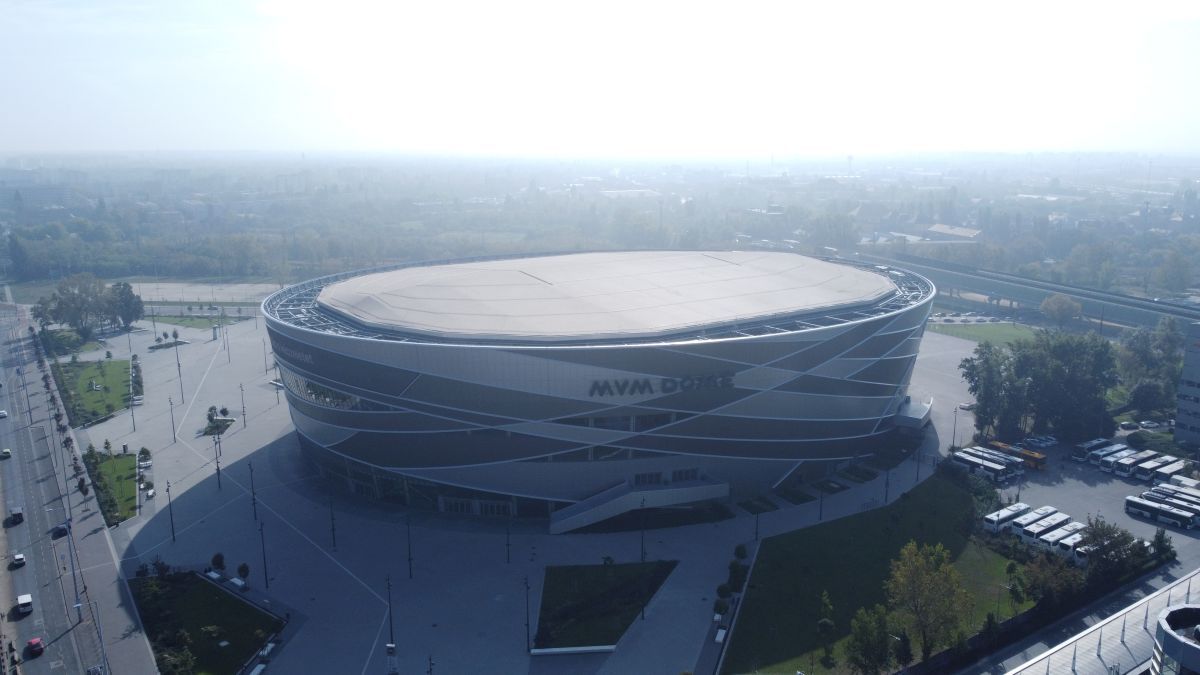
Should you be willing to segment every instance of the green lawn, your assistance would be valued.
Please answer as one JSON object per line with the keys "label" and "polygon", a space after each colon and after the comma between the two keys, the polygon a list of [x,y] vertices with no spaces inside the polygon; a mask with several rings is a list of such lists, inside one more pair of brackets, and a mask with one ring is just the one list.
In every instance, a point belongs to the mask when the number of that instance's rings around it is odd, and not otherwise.
{"label": "green lawn", "polygon": [[137,515],[137,479],[136,456],[132,451],[128,454],[121,454],[117,449],[111,461],[103,450],[97,449],[101,457],[99,464],[100,471],[117,501],[119,513],[119,520],[124,520]]}
{"label": "green lawn", "polygon": [[1034,330],[1024,325],[1007,323],[981,323],[977,324],[941,323],[930,322],[927,326],[927,330],[977,342],[988,341],[999,344],[1006,344],[1019,339],[1034,337]]}
{"label": "green lawn", "polygon": [[657,562],[599,565],[553,566],[546,568],[543,594],[534,646],[538,648],[615,645],[635,618],[676,566],[677,561],[655,561]]}
{"label": "green lawn", "polygon": [[[165,649],[177,640],[181,630],[186,632],[190,641],[187,649],[195,656],[195,675],[231,675],[238,672],[243,663],[264,644],[268,637],[282,628],[282,622],[244,602],[227,591],[213,585],[193,574],[178,574],[164,578],[148,577],[131,580],[130,584],[161,669],[165,671],[162,661]],[[220,646],[220,641],[228,641],[227,646]]]}
{"label": "green lawn", "polygon": [[130,362],[126,360],[107,360],[92,362],[63,363],[56,365],[56,377],[63,392],[64,403],[73,426],[81,425],[127,407],[129,390]]}
{"label": "green lawn", "polygon": [[[890,506],[765,540],[760,550],[726,660],[725,672],[846,673],[841,647],[848,635],[851,618],[858,608],[885,602],[884,582],[889,574],[891,561],[909,539],[922,543],[943,543],[976,600],[968,626],[976,632],[987,612],[995,609],[997,585],[1008,582],[1005,570],[1007,560],[966,537],[973,508],[971,496],[964,488],[941,476],[934,476]],[[817,628],[822,590],[828,592],[835,610],[835,661],[831,670],[821,664],[821,650]],[[1007,617],[1011,612],[1006,595],[1001,597],[1001,610]]]}
{"label": "green lawn", "polygon": [[[167,324],[198,329],[209,329],[217,323],[218,317],[202,316],[188,316],[184,315],[174,316],[155,315],[154,320],[160,324]],[[227,314],[222,322],[226,325],[251,318],[250,317],[233,315],[232,316]],[[150,320],[147,316],[145,320]]]}

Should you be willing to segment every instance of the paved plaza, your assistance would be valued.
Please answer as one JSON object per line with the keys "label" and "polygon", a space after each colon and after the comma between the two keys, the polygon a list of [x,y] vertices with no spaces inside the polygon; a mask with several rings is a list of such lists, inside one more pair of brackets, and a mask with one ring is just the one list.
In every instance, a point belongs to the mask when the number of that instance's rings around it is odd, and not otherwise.
{"label": "paved plaza", "polygon": [[[737,509],[739,517],[720,522],[647,532],[647,558],[680,560],[679,565],[611,654],[530,657],[525,648],[527,599],[534,631],[545,565],[600,563],[606,555],[622,563],[640,559],[640,532],[547,535],[545,521],[500,521],[406,510],[363,500],[329,488],[299,451],[282,395],[269,381],[274,377],[264,325],[249,319],[228,327],[228,339],[212,340],[212,331],[180,328],[179,367],[174,349],[151,351],[154,329],[114,338],[108,346],[119,359],[136,352],[144,367],[145,404],[92,428],[76,431],[78,444],[151,449],[156,497],[144,502],[140,516],[112,529],[93,528],[80,533],[84,581],[92,591],[111,589],[111,602],[102,603],[101,620],[109,660],[132,664],[145,659],[145,646],[113,562],[129,577],[140,564],[160,559],[175,566],[203,569],[215,552],[223,552],[230,569],[245,561],[251,568],[249,597],[289,620],[271,668],[280,672],[382,673],[386,671],[387,581],[390,577],[400,672],[440,672],[477,672],[481,666],[505,673],[673,673],[716,666],[710,649],[715,587],[725,579],[735,545],[754,541],[755,518]],[[954,407],[967,396],[956,366],[974,344],[933,333],[926,335],[910,391],[914,399],[935,399],[933,423],[923,451],[928,463],[956,431],[961,438],[970,434],[970,416]],[[885,476],[816,502],[762,514],[758,523],[760,537],[786,532],[818,522],[848,515],[893,500],[917,482],[917,463],[908,460]],[[200,435],[211,405],[228,407],[236,422],[222,438],[218,484],[216,450],[210,437]],[[919,470],[922,478],[931,472],[927,462]]]}

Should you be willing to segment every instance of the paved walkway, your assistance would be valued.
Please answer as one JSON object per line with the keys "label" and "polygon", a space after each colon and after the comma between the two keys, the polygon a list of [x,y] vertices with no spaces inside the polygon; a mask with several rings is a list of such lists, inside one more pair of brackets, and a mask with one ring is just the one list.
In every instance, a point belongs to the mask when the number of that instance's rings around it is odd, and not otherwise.
{"label": "paved walkway", "polygon": [[[111,673],[156,673],[152,651],[142,630],[126,585],[115,563],[117,557],[109,532],[96,508],[94,490],[84,500],[70,483],[73,478],[60,470],[55,473],[59,490],[66,495],[72,521],[75,555],[74,580],[69,571],[60,582],[74,590],[76,583],[80,589],[80,608],[69,607],[71,613],[82,617],[83,621],[75,632],[82,658],[88,663],[107,662]],[[31,397],[33,428],[50,430],[54,423],[41,393]],[[27,312],[22,310],[17,334],[25,336],[29,324]],[[23,365],[33,373],[38,373],[35,362],[30,361]],[[47,440],[57,444],[61,439],[53,432]],[[29,375],[29,387],[33,387],[37,379],[36,375]],[[82,450],[77,437],[76,448]],[[73,598],[67,604],[74,605]]]}
{"label": "paved walkway", "polygon": [[[387,667],[382,645],[389,640],[386,581],[390,576],[400,672],[426,672],[432,657],[435,672],[476,672],[483,663],[496,673],[676,673],[716,664],[703,650],[711,641],[713,600],[738,543],[754,543],[756,518],[747,514],[726,521],[646,532],[647,559],[678,559],[678,566],[611,654],[530,657],[526,651],[526,605],[535,630],[546,565],[597,564],[607,555],[622,563],[640,559],[640,532],[547,535],[542,521],[514,521],[509,536],[502,521],[405,511],[334,492],[333,498],[297,445],[285,402],[272,385],[263,322],[243,321],[228,328],[229,350],[207,330],[180,328],[180,335],[192,343],[180,348],[178,370],[174,350],[146,351],[154,339],[149,330],[111,343],[115,358],[127,358],[130,345],[143,364],[146,404],[136,408],[136,430],[128,412],[78,434],[79,445],[111,443],[152,450],[157,497],[144,503],[141,514],[110,533],[125,575],[158,557],[173,565],[201,567],[219,550],[232,568],[245,560],[251,567],[250,583],[256,596],[291,613],[292,622],[271,667],[280,672],[380,673]],[[935,398],[934,424],[919,477],[927,477],[934,448],[947,445],[952,432],[968,433],[970,415],[952,412],[966,392],[955,367],[973,345],[947,336],[927,334],[910,392],[917,399]],[[760,515],[757,522],[760,538],[856,513],[894,499],[917,482],[917,465],[908,460],[889,474],[821,500]],[[223,436],[218,485],[212,440],[199,434],[208,405],[226,406],[240,419],[244,394],[246,415]],[[134,628],[133,618],[115,593],[103,621],[106,642]],[[113,580],[112,556],[85,572]],[[173,485],[170,504],[164,491],[168,481]]]}

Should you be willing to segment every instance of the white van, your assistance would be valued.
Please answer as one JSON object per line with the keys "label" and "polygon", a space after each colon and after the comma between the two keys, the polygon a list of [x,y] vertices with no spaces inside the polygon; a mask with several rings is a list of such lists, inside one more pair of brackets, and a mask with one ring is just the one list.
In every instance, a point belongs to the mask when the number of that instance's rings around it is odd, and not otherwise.
{"label": "white van", "polygon": [[33,612],[33,600],[32,595],[28,594],[19,595],[17,599],[18,605],[18,609],[21,614],[29,614]]}

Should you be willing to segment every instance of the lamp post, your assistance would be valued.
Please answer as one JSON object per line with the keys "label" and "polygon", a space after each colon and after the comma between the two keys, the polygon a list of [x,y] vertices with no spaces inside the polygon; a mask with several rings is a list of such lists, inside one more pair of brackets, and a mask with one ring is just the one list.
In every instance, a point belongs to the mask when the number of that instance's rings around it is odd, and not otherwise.
{"label": "lamp post", "polygon": [[525,643],[527,652],[530,648],[530,588],[528,576],[524,576],[525,603]]}
{"label": "lamp post", "polygon": [[[335,553],[337,550],[336,529],[332,489],[329,494],[329,510],[331,529],[332,549]],[[389,582],[389,588],[390,586],[390,580]]]}
{"label": "lamp post", "polygon": [[953,425],[952,429],[951,448],[952,448],[956,445],[957,435],[957,415],[959,408],[956,406],[953,411]]}
{"label": "lamp post", "polygon": [[172,332],[172,337],[177,364],[177,372],[180,386],[181,396],[181,404],[185,403],[184,389],[182,379],[181,364],[178,351],[178,331],[176,330]]}
{"label": "lamp post", "polygon": [[253,515],[254,520],[257,521],[257,512],[256,493],[254,481],[254,475],[252,462],[248,460],[248,466],[250,474],[251,492]]}
{"label": "lamp post", "polygon": [[214,436],[214,443],[213,447],[214,455],[214,459],[216,466],[216,475],[219,491],[221,488],[221,470],[219,460],[220,459],[217,448],[216,439]]}
{"label": "lamp post", "polygon": [[390,575],[387,575],[386,580],[388,610],[389,632],[389,644],[393,646],[395,645],[394,632],[393,611]]}
{"label": "lamp post", "polygon": [[168,480],[166,491],[167,491],[169,506],[169,513],[172,541],[174,544],[176,540],[176,533],[173,515],[173,504],[171,494],[171,484]]}
{"label": "lamp post", "polygon": [[264,363],[264,375],[268,374],[269,372],[267,354],[266,339],[262,338],[263,357]]}
{"label": "lamp post", "polygon": [[245,429],[247,424],[246,419],[246,408],[244,396],[244,388],[243,384],[239,383],[239,387],[241,399],[243,426]]}
{"label": "lamp post", "polygon": [[132,431],[136,433],[135,403],[134,404],[133,391],[134,363],[131,359],[129,375],[129,395],[130,401],[129,406],[131,417]]}
{"label": "lamp post", "polygon": [[173,408],[174,406],[172,397],[169,397],[170,415],[172,430],[172,443],[175,443],[177,440],[175,423],[173,415]]}
{"label": "lamp post", "polygon": [[265,590],[269,590],[269,577],[267,567],[267,559],[265,547],[265,538],[262,521],[259,523],[260,539],[262,550],[264,581]]}
{"label": "lamp post", "polygon": [[405,522],[406,524],[407,552],[407,558],[409,579],[413,579],[413,558],[412,551],[411,528],[411,521],[410,516],[406,516]]}

